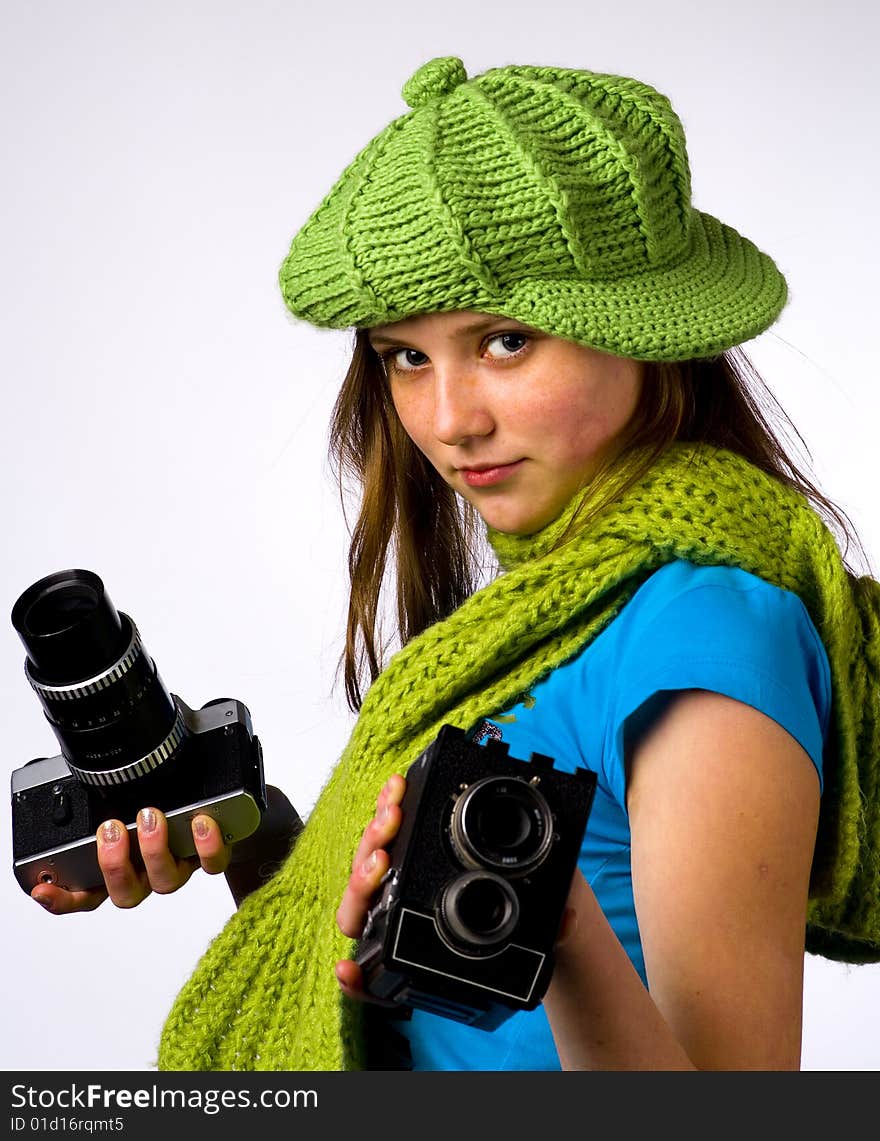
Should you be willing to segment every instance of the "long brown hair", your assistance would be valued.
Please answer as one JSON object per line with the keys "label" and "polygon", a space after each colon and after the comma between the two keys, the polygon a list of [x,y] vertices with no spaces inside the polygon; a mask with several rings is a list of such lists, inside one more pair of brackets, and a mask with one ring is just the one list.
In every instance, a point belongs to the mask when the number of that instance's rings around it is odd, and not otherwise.
{"label": "long brown hair", "polygon": [[[473,508],[453,492],[413,444],[398,420],[379,358],[368,342],[366,330],[356,330],[350,364],[334,407],[330,430],[330,449],[345,509],[350,480],[360,492],[359,514],[352,528],[348,559],[350,587],[345,647],[341,662],[348,705],[356,711],[361,705],[364,682],[371,683],[381,670],[388,648],[382,627],[383,602],[390,587],[396,596],[396,627],[392,636],[401,646],[435,622],[447,616],[477,588],[486,572],[488,557],[482,524]],[[587,511],[577,519],[581,527],[611,500],[639,480],[673,441],[701,442],[736,452],[785,485],[804,494],[840,541],[845,564],[852,543],[865,564],[867,560],[853,525],[843,510],[826,497],[800,468],[770,422],[776,419],[795,434],[808,455],[805,443],[742,349],[736,348],[711,358],[644,364],[641,399],[616,457],[592,479]],[[629,466],[624,487],[607,478],[623,454],[640,457]]]}

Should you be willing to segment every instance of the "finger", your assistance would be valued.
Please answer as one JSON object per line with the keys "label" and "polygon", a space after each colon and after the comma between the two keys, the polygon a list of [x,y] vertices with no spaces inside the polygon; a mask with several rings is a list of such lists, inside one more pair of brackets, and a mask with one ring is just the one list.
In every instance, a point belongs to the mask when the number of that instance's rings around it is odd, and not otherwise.
{"label": "finger", "polygon": [[58,915],[92,911],[107,899],[107,892],[104,888],[86,891],[69,891],[53,884],[39,884],[31,891],[31,897],[51,914]]}
{"label": "finger", "polygon": [[402,801],[406,788],[406,780],[401,774],[395,773],[390,776],[384,787],[388,802],[399,805]]}
{"label": "finger", "polygon": [[389,1008],[399,1006],[395,1001],[376,998],[366,990],[362,971],[358,964],[352,960],[339,960],[335,965],[335,973],[340,988],[347,997],[360,1001],[366,1001]]}
{"label": "finger", "polygon": [[342,933],[352,938],[357,938],[361,935],[372,898],[388,868],[390,863],[388,853],[383,850],[377,850],[370,853],[366,861],[353,871],[349,879],[337,912],[337,924]]}
{"label": "finger", "polygon": [[146,875],[137,873],[131,861],[129,836],[125,827],[119,820],[108,820],[97,829],[97,849],[99,866],[102,872],[109,897],[115,906],[127,909],[138,905],[151,891]]}
{"label": "finger", "polygon": [[398,832],[402,818],[402,812],[398,806],[391,804],[385,804],[378,812],[364,831],[352,864],[352,873],[365,864],[373,852],[388,847]]}
{"label": "finger", "polygon": [[365,862],[371,851],[387,846],[397,833],[403,816],[400,807],[406,787],[405,779],[399,774],[393,774],[383,786],[377,799],[376,813],[364,832],[352,862],[352,870]]}
{"label": "finger", "polygon": [[139,811],[137,819],[138,842],[147,880],[151,889],[158,894],[171,894],[188,881],[198,864],[196,859],[177,860],[169,849],[167,819],[160,810],[148,807]]}
{"label": "finger", "polygon": [[341,990],[349,997],[354,999],[363,1000],[365,996],[362,971],[359,965],[351,959],[337,961],[335,968],[335,974]]}
{"label": "finger", "polygon": [[202,814],[192,818],[192,830],[197,856],[203,870],[212,875],[225,872],[229,864],[231,856],[231,847],[226,844],[222,831],[218,823],[209,816]]}

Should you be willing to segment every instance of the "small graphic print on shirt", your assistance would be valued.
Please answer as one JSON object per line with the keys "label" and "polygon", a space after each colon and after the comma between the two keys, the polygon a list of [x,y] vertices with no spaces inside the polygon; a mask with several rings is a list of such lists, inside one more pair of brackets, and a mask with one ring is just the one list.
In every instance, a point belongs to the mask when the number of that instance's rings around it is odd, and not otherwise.
{"label": "small graphic print on shirt", "polygon": [[480,724],[475,731],[472,738],[474,743],[479,744],[487,739],[498,740],[502,740],[503,735],[501,729],[491,722],[484,720]]}
{"label": "small graphic print on shirt", "polygon": [[[518,715],[514,712],[495,715],[494,721],[483,720],[472,735],[472,740],[478,744],[487,739],[502,740],[503,734],[499,725],[515,723]],[[527,710],[533,709],[536,704],[536,699],[532,694],[526,693],[515,702],[514,707],[521,706]]]}

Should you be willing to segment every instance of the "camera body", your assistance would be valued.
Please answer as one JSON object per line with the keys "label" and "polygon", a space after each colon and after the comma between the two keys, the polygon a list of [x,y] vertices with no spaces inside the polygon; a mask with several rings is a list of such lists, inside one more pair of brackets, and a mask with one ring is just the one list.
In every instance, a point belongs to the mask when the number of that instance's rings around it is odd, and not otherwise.
{"label": "camera body", "polygon": [[481,746],[469,740],[462,730],[447,724],[408,770],[401,828],[389,851],[391,862],[357,948],[356,959],[363,972],[365,989],[377,999],[425,1010],[487,1030],[494,1029],[518,1010],[534,1009],[542,999],[552,975],[555,944],[595,790],[596,774],[579,767],[573,774],[554,769],[554,759],[534,752],[528,762],[509,756],[508,745],[492,740]]}
{"label": "camera body", "polygon": [[11,618],[28,652],[24,671],[62,748],[58,755],[38,758],[13,771],[11,780],[13,871],[22,889],[28,893],[40,883],[53,883],[72,891],[97,888],[104,885],[97,859],[96,830],[105,819],[121,820],[129,833],[132,861],[140,864],[136,825],[137,811],[148,806],[160,809],[168,819],[169,848],[178,859],[195,853],[190,822],[197,813],[215,818],[230,846],[255,832],[267,807],[262,752],[247,708],[239,699],[216,699],[195,710],[166,689],[133,621],[113,606],[98,576],[89,571],[73,570],[50,575],[29,587],[15,604]]}
{"label": "camera body", "polygon": [[238,700],[217,699],[194,711],[172,694],[186,731],[173,771],[155,775],[151,781],[104,786],[83,784],[71,771],[63,754],[34,760],[13,772],[11,782],[14,874],[28,894],[38,883],[52,882],[69,890],[86,890],[104,885],[97,859],[96,830],[105,819],[121,819],[129,833],[133,860],[138,861],[136,813],[147,805],[161,809],[168,821],[169,848],[179,858],[195,854],[190,822],[196,814],[208,814],[218,822],[229,845],[255,832],[267,805],[260,742],[253,732],[249,710]]}

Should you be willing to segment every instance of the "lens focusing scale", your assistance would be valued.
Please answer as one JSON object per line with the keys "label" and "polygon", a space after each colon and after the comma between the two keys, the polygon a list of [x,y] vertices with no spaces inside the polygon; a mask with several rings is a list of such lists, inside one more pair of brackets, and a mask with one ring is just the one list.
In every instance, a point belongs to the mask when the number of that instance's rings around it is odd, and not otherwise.
{"label": "lens focusing scale", "polygon": [[84,783],[102,787],[127,783],[146,775],[174,755],[188,733],[182,716],[179,711],[171,731],[159,746],[135,761],[112,769],[104,769],[92,770],[80,768],[67,757],[67,763],[72,772]]}

